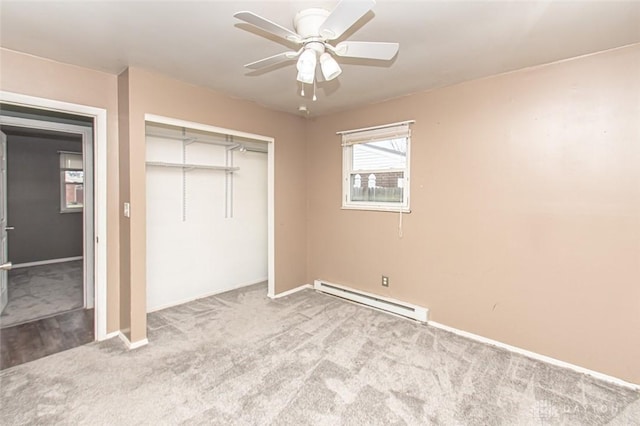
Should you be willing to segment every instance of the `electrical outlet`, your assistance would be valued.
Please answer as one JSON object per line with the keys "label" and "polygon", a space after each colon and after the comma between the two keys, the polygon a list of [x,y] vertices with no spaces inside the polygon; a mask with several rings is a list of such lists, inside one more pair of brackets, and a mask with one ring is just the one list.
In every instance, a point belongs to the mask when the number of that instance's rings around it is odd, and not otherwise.
{"label": "electrical outlet", "polygon": [[382,278],[382,286],[387,287],[389,287],[389,277],[383,275]]}

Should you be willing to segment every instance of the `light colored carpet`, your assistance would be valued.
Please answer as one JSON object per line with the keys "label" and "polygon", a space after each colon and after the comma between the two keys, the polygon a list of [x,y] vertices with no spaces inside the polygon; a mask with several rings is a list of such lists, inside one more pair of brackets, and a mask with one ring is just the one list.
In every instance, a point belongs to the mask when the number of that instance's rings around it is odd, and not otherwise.
{"label": "light colored carpet", "polygon": [[9,272],[8,295],[8,303],[0,317],[0,327],[4,328],[84,307],[83,292],[83,260],[74,261],[14,269]]}
{"label": "light colored carpet", "polygon": [[257,285],[200,300],[149,315],[149,346],[127,352],[118,339],[84,346],[0,372],[0,414],[3,424],[97,424],[124,425],[134,424],[303,425],[521,425],[566,424],[574,425],[639,424],[640,400],[639,393],[488,346],[428,326],[382,313],[308,290],[273,301],[266,298],[266,285]]}

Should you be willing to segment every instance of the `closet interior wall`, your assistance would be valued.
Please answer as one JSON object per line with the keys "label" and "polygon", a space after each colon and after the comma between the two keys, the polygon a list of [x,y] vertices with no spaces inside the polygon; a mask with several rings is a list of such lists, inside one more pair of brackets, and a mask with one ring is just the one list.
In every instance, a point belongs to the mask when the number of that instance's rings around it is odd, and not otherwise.
{"label": "closet interior wall", "polygon": [[263,142],[155,123],[146,123],[147,191],[147,311],[153,311],[209,295],[268,280],[267,205],[267,145]]}

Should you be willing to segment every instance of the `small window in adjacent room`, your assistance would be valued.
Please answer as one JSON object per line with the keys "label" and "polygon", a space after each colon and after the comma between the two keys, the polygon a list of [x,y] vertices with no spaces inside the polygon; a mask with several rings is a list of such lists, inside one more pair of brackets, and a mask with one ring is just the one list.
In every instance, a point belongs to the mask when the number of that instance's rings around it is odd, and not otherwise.
{"label": "small window in adjacent room", "polygon": [[61,213],[83,212],[83,183],[84,179],[83,170],[83,158],[81,153],[71,152],[59,152],[60,159],[61,205]]}
{"label": "small window in adjacent room", "polygon": [[379,210],[409,212],[409,190],[410,134],[409,121],[371,128],[339,132],[342,137],[343,153],[343,200],[342,207],[346,209]]}

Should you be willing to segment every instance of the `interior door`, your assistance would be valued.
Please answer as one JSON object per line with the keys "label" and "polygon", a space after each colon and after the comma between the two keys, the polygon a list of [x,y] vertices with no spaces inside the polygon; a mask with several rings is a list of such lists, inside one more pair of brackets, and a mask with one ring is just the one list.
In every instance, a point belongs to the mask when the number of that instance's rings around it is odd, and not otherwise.
{"label": "interior door", "polygon": [[1,146],[0,149],[0,222],[0,307],[0,313],[5,309],[8,299],[8,270],[11,269],[11,263],[7,260],[8,251],[7,228],[7,203],[6,169],[7,165],[6,150],[6,135],[0,131]]}

